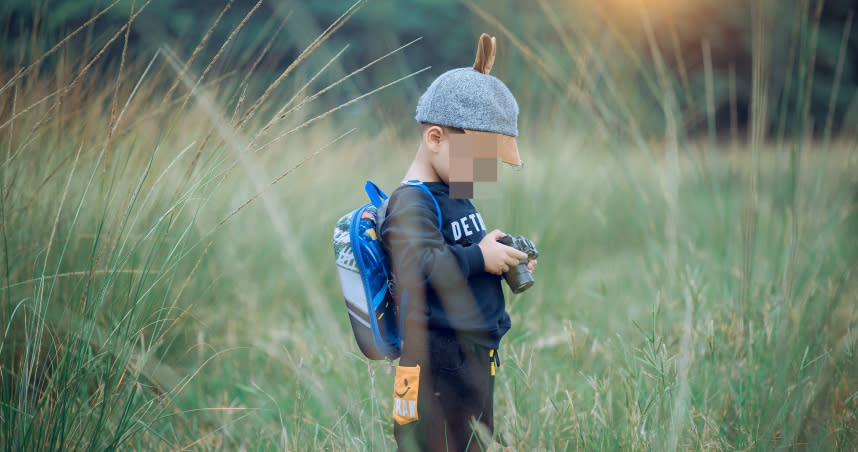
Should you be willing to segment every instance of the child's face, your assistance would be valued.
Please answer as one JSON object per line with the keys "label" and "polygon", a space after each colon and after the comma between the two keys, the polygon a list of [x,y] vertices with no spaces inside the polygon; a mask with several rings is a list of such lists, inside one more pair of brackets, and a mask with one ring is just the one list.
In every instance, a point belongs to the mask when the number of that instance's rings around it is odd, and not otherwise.
{"label": "child's face", "polygon": [[443,128],[443,136],[438,143],[438,151],[433,160],[433,165],[440,178],[450,186],[450,198],[494,197],[498,191],[494,183],[498,181],[498,167],[497,160],[499,156],[506,162],[517,166],[521,165],[514,138],[494,133],[468,131],[464,133],[448,128]]}

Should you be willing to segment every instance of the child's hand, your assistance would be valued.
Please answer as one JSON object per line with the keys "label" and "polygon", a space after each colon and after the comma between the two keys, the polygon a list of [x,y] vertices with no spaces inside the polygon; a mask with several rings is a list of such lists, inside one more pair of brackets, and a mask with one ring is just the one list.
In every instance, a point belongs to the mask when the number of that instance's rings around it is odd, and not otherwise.
{"label": "child's hand", "polygon": [[499,230],[495,229],[487,234],[478,245],[481,249],[485,265],[486,272],[497,275],[501,275],[511,267],[517,265],[520,260],[527,260],[527,254],[516,249],[497,242],[496,240],[507,235]]}
{"label": "child's hand", "polygon": [[537,260],[535,259],[531,260],[528,260],[527,266],[528,270],[532,273],[537,263]]}

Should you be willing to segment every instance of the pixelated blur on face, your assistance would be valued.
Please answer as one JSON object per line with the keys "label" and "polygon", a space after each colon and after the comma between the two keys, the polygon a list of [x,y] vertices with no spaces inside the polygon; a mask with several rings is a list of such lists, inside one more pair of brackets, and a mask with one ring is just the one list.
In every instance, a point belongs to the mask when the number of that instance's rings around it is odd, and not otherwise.
{"label": "pixelated blur on face", "polygon": [[450,176],[449,181],[451,198],[473,198],[476,193],[480,197],[493,197],[497,192],[495,185],[498,179],[497,160],[499,153],[499,144],[498,137],[493,134],[472,134],[454,133],[449,135]]}

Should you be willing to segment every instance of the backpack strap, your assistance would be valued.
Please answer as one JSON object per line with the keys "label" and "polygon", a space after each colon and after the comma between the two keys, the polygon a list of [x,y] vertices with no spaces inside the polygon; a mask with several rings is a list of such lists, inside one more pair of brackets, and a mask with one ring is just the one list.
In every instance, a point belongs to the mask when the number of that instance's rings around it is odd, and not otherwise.
{"label": "backpack strap", "polygon": [[365,186],[365,190],[368,195],[371,202],[376,208],[380,207],[383,201],[387,199],[387,195],[386,195],[371,181],[367,180]]}
{"label": "backpack strap", "polygon": [[429,189],[419,180],[414,179],[412,180],[405,181],[406,184],[413,186],[419,187],[429,195],[433,202],[435,206],[438,219],[438,227],[441,231],[443,223],[441,210],[439,205],[435,197]]}

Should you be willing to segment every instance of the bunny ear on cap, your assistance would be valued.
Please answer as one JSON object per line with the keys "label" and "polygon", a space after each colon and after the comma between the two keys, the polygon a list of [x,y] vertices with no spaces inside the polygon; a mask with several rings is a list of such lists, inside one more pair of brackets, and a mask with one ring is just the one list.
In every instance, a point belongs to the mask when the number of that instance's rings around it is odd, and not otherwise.
{"label": "bunny ear on cap", "polygon": [[474,70],[484,74],[489,74],[494,63],[496,52],[496,41],[495,37],[490,37],[487,33],[482,33],[478,42],[478,48],[475,62],[473,66]]}
{"label": "bunny ear on cap", "polygon": [[[476,130],[472,130],[467,128],[463,128],[465,133],[478,136],[483,136],[487,138],[496,140],[498,156],[506,163],[520,167],[522,163],[519,156],[516,139],[514,136],[510,136],[499,133]],[[490,37],[487,33],[482,33],[479,40],[476,58],[473,68],[476,71],[486,75],[490,73],[494,63],[496,54],[496,37]]]}

